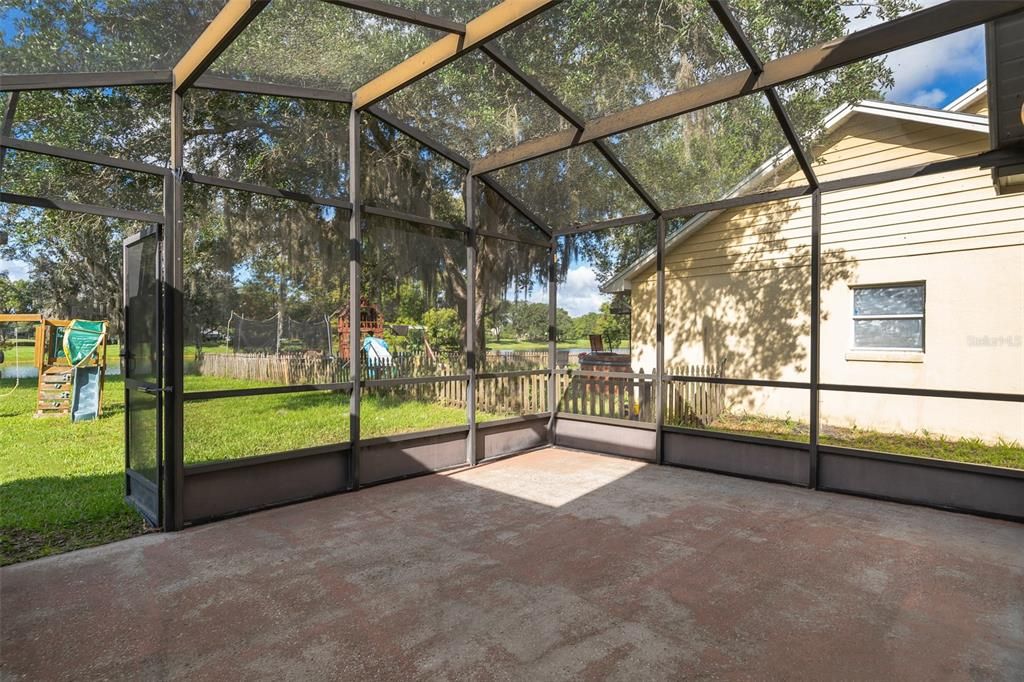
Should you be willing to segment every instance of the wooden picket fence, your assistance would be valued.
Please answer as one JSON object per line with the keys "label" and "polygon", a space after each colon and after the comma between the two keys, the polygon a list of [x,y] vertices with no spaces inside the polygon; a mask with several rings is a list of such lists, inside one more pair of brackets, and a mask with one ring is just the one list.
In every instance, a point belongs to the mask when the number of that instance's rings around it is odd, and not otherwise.
{"label": "wooden picket fence", "polygon": [[548,387],[548,373],[545,371],[527,374],[498,375],[479,378],[476,385],[476,409],[480,411],[501,414],[534,414],[548,411],[547,391]]}
{"label": "wooden picket fence", "polygon": [[[726,385],[697,381],[682,382],[673,380],[665,382],[665,423],[670,425],[699,427],[711,425],[726,409],[725,391]],[[685,365],[668,368],[667,375],[718,378],[722,376],[722,367],[711,365]]]}
{"label": "wooden picket fence", "polygon": [[647,376],[642,372],[618,376],[614,374],[568,373],[556,375],[560,411],[573,414],[649,422],[655,421],[655,383],[653,375]]}
{"label": "wooden picket fence", "polygon": [[284,354],[278,355],[227,353],[204,353],[195,361],[196,370],[200,375],[281,384],[317,384],[344,383],[350,381],[349,368],[347,363],[335,358],[316,355]]}
{"label": "wooden picket fence", "polygon": [[[649,422],[655,421],[655,377],[642,372],[621,376],[568,371],[555,375],[559,411],[575,414]],[[499,414],[530,414],[548,411],[546,352],[522,351],[494,358],[489,352],[480,371],[510,371],[477,378],[477,410]],[[196,362],[201,375],[284,384],[317,384],[346,383],[351,380],[348,364],[340,359],[315,355],[278,355],[205,353]],[[438,377],[438,381],[374,388],[375,393],[433,402],[450,407],[466,408],[466,381],[444,378],[465,374],[461,353],[447,353],[428,358],[422,354],[396,354],[388,365],[364,363],[362,373],[364,380]],[[698,381],[665,381],[665,422],[672,425],[705,426],[717,419],[726,408],[724,385]],[[699,377],[721,377],[721,368],[709,365],[690,365],[670,368],[667,374]]]}

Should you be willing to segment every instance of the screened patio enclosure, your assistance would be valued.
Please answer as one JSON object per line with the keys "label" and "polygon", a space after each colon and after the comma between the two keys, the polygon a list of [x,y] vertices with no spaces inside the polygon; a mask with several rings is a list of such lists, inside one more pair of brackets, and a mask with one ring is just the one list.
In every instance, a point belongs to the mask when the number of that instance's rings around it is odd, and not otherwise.
{"label": "screened patio enclosure", "polygon": [[[935,256],[927,230],[858,234],[853,244],[823,228],[823,217],[843,213],[853,228],[883,218],[843,208],[850,195],[879,196],[905,183],[983,169],[1001,217],[996,230],[943,234],[943,257],[980,258],[992,272],[1013,263],[1024,246],[1024,202],[1012,199],[1024,160],[1022,125],[1024,0],[948,1],[920,10],[911,2],[878,3],[850,14],[840,2],[542,0],[230,0],[42,3],[0,11],[3,18],[0,171],[5,231],[24,236],[74,218],[122,244],[127,497],[152,524],[167,530],[264,507],[483,462],[551,444],[778,482],[1024,520],[1024,467],[1013,463],[1024,416],[1024,367],[1012,361],[991,372],[909,383],[898,366],[874,384],[822,373],[822,319],[846,313],[823,305],[827,293],[899,245],[901,258]],[[984,25],[988,52],[988,114],[962,114],[964,129],[989,131],[977,145],[947,145],[940,156],[895,154],[890,163],[850,173],[844,165],[860,153],[822,154],[827,115],[846,104],[879,97],[893,76],[887,55]],[[930,436],[854,439],[828,419],[843,410],[949,411],[950,404],[996,416],[991,432],[953,429],[1006,459],[941,456]],[[734,325],[704,344],[726,349],[687,359],[674,329],[728,319],[739,281],[775,323],[761,328]],[[680,266],[672,246],[708,215],[751,211],[806,218],[734,238],[727,231],[693,234],[699,253]],[[687,306],[704,268],[724,266],[729,279],[699,292],[720,307],[711,317]],[[538,307],[540,335],[505,344],[512,314]],[[630,291],[604,286],[634,265],[650,276]],[[610,348],[583,358],[573,339],[601,336]],[[568,315],[583,299],[601,319],[587,329]],[[998,334],[1020,345],[1020,316],[1011,310]],[[790,413],[757,412],[783,394]],[[915,133],[887,144],[918,148],[927,138]],[[888,334],[916,323],[868,321]],[[929,341],[928,358],[958,352]],[[1014,292],[992,305],[1015,306]],[[896,271],[888,282],[917,281]]]}

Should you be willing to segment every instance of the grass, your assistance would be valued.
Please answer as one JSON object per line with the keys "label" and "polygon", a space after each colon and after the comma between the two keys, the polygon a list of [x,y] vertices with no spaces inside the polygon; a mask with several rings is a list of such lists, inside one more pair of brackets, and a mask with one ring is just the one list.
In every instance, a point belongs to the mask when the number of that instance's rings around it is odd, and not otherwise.
{"label": "grass", "polygon": [[[36,383],[23,381],[11,396],[6,394],[15,386],[12,379],[0,380],[0,455],[0,566],[122,539],[146,532],[139,516],[123,500],[123,468],[124,388],[120,376],[109,376],[106,382],[102,419],[74,424],[67,418],[33,418]],[[192,402],[186,404],[186,462],[193,463],[230,459],[344,441],[348,438],[348,396],[327,391]],[[465,424],[465,409],[368,393],[363,397],[361,427],[365,438]],[[189,390],[250,387],[253,383],[209,377],[190,377]],[[501,418],[499,414],[478,413],[480,421]]]}
{"label": "grass", "polygon": [[[851,448],[1018,469],[1024,469],[1024,447],[1019,443],[1000,440],[990,444],[978,438],[958,438],[924,432],[904,433],[889,433],[868,429],[822,425],[819,443]],[[774,418],[750,414],[724,414],[707,427],[713,430],[807,443],[809,439],[809,425],[795,420]]]}
{"label": "grass", "polygon": [[[486,340],[486,348],[491,351],[504,350],[524,351],[541,350],[547,350],[547,342],[516,341],[512,340],[503,340],[496,342],[490,339]],[[576,349],[590,349],[589,339],[583,338],[581,339],[567,340],[558,342],[557,346],[559,350]],[[628,349],[628,341],[624,340],[617,345],[615,349],[606,348],[606,350],[623,350]]]}

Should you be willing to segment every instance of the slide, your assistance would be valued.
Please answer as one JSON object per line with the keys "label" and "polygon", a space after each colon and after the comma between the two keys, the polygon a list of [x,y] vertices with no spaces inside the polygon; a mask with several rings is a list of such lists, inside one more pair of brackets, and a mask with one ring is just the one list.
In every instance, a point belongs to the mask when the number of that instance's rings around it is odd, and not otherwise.
{"label": "slide", "polygon": [[73,386],[73,393],[71,409],[72,422],[76,422],[96,419],[99,413],[100,377],[100,368],[96,366],[83,366],[74,369]]}

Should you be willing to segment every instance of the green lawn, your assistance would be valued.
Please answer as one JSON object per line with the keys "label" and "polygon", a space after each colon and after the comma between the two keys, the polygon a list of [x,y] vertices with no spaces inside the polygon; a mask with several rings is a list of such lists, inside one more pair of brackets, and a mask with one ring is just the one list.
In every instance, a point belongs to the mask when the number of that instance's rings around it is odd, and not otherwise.
{"label": "green lawn", "polygon": [[[547,342],[535,342],[525,341],[503,340],[496,342],[489,338],[486,342],[486,346],[487,350],[514,350],[518,351],[547,350]],[[584,338],[582,339],[566,340],[558,343],[557,346],[559,350],[576,349],[590,349],[589,339]],[[623,340],[617,345],[615,349],[607,348],[605,350],[624,350],[628,349],[628,340]]]}
{"label": "green lawn", "polygon": [[[990,444],[975,438],[958,438],[926,433],[887,433],[874,430],[826,425],[821,428],[819,443],[851,448],[1019,469],[1024,469],[1024,447],[1020,443],[1001,441]],[[749,414],[724,414],[709,425],[711,430],[807,443],[809,439],[809,425],[798,421],[773,418]]]}
{"label": "green lawn", "polygon": [[[0,565],[123,539],[145,531],[139,516],[123,502],[123,384],[119,376],[107,377],[102,419],[75,424],[64,418],[34,418],[35,381],[24,382],[9,396],[14,380],[0,380],[0,492]],[[222,460],[345,441],[348,437],[348,397],[339,393],[315,392],[223,399],[186,403],[186,463]],[[465,409],[371,394],[363,396],[361,424],[364,438],[437,428],[465,423]],[[189,389],[243,388],[254,384],[211,377],[192,377]],[[505,415],[477,413],[482,422]]]}

